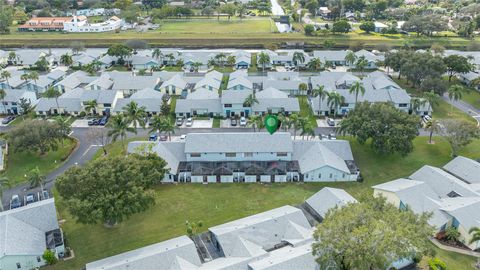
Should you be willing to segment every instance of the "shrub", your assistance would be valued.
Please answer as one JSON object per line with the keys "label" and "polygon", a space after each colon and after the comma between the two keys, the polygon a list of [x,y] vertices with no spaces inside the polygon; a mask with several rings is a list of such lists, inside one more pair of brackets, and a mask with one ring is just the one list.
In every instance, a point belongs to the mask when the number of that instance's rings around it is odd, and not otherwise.
{"label": "shrub", "polygon": [[445,234],[447,240],[452,242],[456,242],[460,236],[460,234],[456,228],[454,227],[450,227],[446,229]]}
{"label": "shrub", "polygon": [[315,30],[314,26],[312,25],[307,25],[304,27],[305,35],[310,36],[312,36]]}
{"label": "shrub", "polygon": [[428,260],[428,265],[430,270],[446,270],[446,264],[444,262],[437,258],[432,258]]}
{"label": "shrub", "polygon": [[58,260],[55,255],[55,253],[48,249],[47,248],[42,256],[42,258],[48,263],[46,264],[51,265],[55,264]]}
{"label": "shrub", "polygon": [[80,112],[79,116],[83,118],[84,117],[86,116],[86,112],[85,111],[81,111],[83,112]]}

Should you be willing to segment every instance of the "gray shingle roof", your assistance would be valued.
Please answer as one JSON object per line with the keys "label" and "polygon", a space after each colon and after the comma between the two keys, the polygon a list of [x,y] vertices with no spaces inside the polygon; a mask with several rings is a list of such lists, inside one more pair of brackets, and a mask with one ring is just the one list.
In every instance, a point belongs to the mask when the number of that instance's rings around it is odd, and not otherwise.
{"label": "gray shingle roof", "polygon": [[349,174],[350,171],[344,159],[343,159],[335,153],[326,147],[318,141],[306,141],[300,140],[298,141],[294,141],[294,152],[293,159],[298,161],[301,173],[305,174],[317,169],[327,166]]}
{"label": "gray shingle roof", "polygon": [[254,92],[251,90],[228,90],[222,92],[221,103],[224,104],[243,104],[243,103],[248,96]]}
{"label": "gray shingle roof", "polygon": [[480,163],[476,161],[462,156],[458,156],[443,167],[445,170],[465,181],[472,184],[475,183],[480,183]]}
{"label": "gray shingle roof", "polygon": [[336,207],[342,207],[350,203],[355,203],[358,201],[345,191],[343,189],[339,189],[326,187],[322,189],[307,199],[306,202],[309,206],[317,212],[320,216],[324,218],[328,210],[332,209]]}

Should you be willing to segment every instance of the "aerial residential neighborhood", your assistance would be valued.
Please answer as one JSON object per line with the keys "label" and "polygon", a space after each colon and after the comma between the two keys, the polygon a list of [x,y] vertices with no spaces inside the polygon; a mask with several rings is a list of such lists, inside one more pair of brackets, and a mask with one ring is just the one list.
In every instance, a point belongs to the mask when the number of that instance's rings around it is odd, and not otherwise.
{"label": "aerial residential neighborhood", "polygon": [[284,270],[480,270],[480,25],[479,4],[472,0],[371,0],[213,0],[177,1],[163,0],[0,0],[0,270]]}

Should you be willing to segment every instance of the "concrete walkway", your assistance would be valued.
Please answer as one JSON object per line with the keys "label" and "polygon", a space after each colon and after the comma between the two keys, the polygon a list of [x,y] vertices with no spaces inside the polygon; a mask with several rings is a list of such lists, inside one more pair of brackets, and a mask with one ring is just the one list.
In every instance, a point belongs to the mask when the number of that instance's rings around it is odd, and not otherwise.
{"label": "concrete walkway", "polygon": [[464,255],[473,256],[479,258],[480,258],[480,253],[469,250],[467,250],[450,246],[446,245],[443,244],[436,239],[434,238],[430,238],[431,242],[440,249],[452,252],[459,253]]}

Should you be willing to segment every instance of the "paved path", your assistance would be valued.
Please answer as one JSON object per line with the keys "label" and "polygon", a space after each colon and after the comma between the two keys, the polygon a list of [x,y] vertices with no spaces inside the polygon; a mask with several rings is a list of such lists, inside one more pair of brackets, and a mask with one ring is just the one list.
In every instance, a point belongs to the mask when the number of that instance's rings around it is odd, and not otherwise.
{"label": "paved path", "polygon": [[479,126],[480,126],[480,109],[477,108],[468,103],[465,102],[461,100],[454,101],[456,100],[450,100],[448,97],[448,93],[445,93],[442,98],[448,103],[452,105],[458,109],[470,115],[475,119],[476,119]]}
{"label": "paved path", "polygon": [[434,238],[430,238],[431,242],[440,249],[448,251],[462,254],[475,257],[480,258],[480,252],[477,252],[469,250],[459,248],[446,245],[440,242],[436,239]]}

